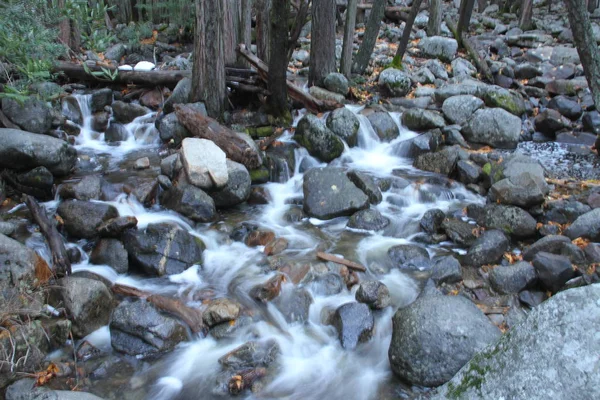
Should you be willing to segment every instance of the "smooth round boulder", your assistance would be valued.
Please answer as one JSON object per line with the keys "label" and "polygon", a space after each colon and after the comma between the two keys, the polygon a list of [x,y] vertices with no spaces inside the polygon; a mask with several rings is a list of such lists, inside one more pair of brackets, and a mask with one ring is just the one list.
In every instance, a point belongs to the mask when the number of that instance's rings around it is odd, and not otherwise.
{"label": "smooth round boulder", "polygon": [[327,162],[331,161],[341,155],[344,149],[344,145],[342,139],[336,135],[326,126],[324,122],[314,115],[308,113],[299,121],[295,131],[294,140],[307,149],[310,154],[322,161]]}
{"label": "smooth round boulder", "polygon": [[393,68],[387,68],[381,72],[378,79],[378,83],[381,89],[390,96],[395,97],[402,97],[408,94],[411,88],[412,84],[410,77],[401,70]]}
{"label": "smooth round boulder", "polygon": [[360,126],[359,120],[353,112],[346,108],[338,108],[329,114],[326,121],[326,126],[336,135],[345,141],[349,147],[355,147],[358,143],[358,133]]}
{"label": "smooth round boulder", "polygon": [[360,303],[366,304],[373,309],[382,309],[390,305],[391,298],[388,287],[380,281],[364,281],[359,284],[359,287],[355,295],[356,300]]}
{"label": "smooth round boulder", "polygon": [[228,180],[226,185],[222,189],[215,191],[210,191],[208,194],[214,201],[215,206],[219,208],[228,208],[243,203],[249,198],[251,190],[251,180],[249,172],[244,165],[227,159],[226,161],[228,174]]}

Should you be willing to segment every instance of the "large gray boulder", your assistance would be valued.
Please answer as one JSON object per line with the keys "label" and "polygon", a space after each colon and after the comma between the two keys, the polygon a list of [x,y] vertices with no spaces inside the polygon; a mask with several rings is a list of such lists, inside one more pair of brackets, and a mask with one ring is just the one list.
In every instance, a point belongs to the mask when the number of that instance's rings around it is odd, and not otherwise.
{"label": "large gray boulder", "polygon": [[583,237],[595,241],[600,241],[600,208],[597,208],[580,216],[569,226],[565,232],[565,235],[572,239],[575,239],[579,237]]}
{"label": "large gray boulder", "polygon": [[311,155],[325,162],[331,161],[341,155],[344,149],[344,142],[328,128],[322,120],[311,114],[307,114],[299,121],[295,132],[294,139],[301,145],[306,148]]}
{"label": "large gray boulder", "polygon": [[174,105],[179,104],[183,104],[188,103],[192,87],[192,82],[191,78],[186,77],[179,81],[173,91],[171,95],[163,104],[163,109],[165,113],[171,113],[174,109]]}
{"label": "large gray boulder", "polygon": [[476,239],[472,246],[468,250],[463,260],[465,265],[476,267],[484,265],[497,263],[502,257],[509,247],[509,240],[503,232],[499,230],[486,230],[480,237]]}
{"label": "large gray boulder", "polygon": [[147,114],[151,112],[149,109],[140,105],[132,103],[128,103],[121,101],[114,101],[111,106],[113,112],[113,116],[117,122],[124,124],[130,123],[136,118]]}
{"label": "large gray boulder", "polygon": [[549,193],[550,189],[545,179],[544,169],[537,160],[527,156],[519,154],[515,154],[506,158],[501,165],[501,174],[494,173],[490,178],[492,185],[490,192],[490,200],[496,202],[528,208],[541,204],[545,201],[545,196]]}
{"label": "large gray boulder", "polygon": [[146,356],[170,350],[178,343],[187,340],[187,327],[177,319],[161,313],[155,306],[143,299],[125,300],[114,310],[109,327],[111,336],[111,344],[116,351],[135,356],[141,355]]}
{"label": "large gray boulder", "polygon": [[450,62],[456,55],[458,48],[458,44],[456,40],[439,36],[434,36],[421,39],[418,46],[423,56],[427,58],[436,58],[445,62]]}
{"label": "large gray boulder", "polygon": [[94,264],[111,266],[117,273],[122,274],[127,273],[129,268],[128,259],[128,254],[121,241],[113,238],[101,238],[96,244],[90,256],[90,262]]}
{"label": "large gray boulder", "polygon": [[501,108],[518,117],[526,113],[527,110],[524,99],[518,94],[512,91],[499,87],[493,87],[484,93],[484,98],[486,106],[494,108],[495,107]]}
{"label": "large gray boulder", "polygon": [[15,100],[7,98],[2,98],[2,111],[8,119],[26,131],[41,134],[48,132],[51,128],[53,119],[52,110],[44,101],[32,97],[30,97],[21,104]]}
{"label": "large gray boulder", "polygon": [[338,108],[329,114],[326,121],[326,126],[336,135],[345,141],[349,147],[355,147],[358,143],[358,131],[360,127],[360,122],[354,113],[346,108]]}
{"label": "large gray boulder", "polygon": [[226,186],[217,191],[211,191],[209,194],[214,201],[216,207],[223,208],[233,207],[246,201],[250,195],[251,189],[251,180],[249,172],[244,165],[230,160],[226,160],[227,168],[229,177]]}
{"label": "large gray boulder", "polygon": [[450,175],[454,170],[459,157],[459,146],[449,146],[451,147],[446,147],[441,150],[434,153],[427,153],[417,156],[414,161],[413,166],[416,168],[426,171],[438,173],[444,175]]}
{"label": "large gray boulder", "polygon": [[393,332],[388,354],[393,372],[402,379],[416,385],[431,386],[438,386],[448,381],[478,352],[497,340],[500,336],[500,332],[481,311],[469,300],[461,296],[444,296],[429,282],[421,295],[410,305],[397,311],[393,318]]}
{"label": "large gray boulder", "polygon": [[76,163],[77,153],[75,149],[66,142],[49,136],[13,129],[0,128],[0,167],[16,169],[31,169],[40,166],[44,166],[55,175],[63,176],[69,173]]}
{"label": "large gray boulder", "polygon": [[181,160],[188,179],[191,184],[202,189],[222,188],[227,184],[228,178],[228,174],[226,160],[226,154],[213,142],[209,140],[196,138],[186,138],[182,141],[181,148]]}
{"label": "large gray boulder", "polygon": [[395,97],[401,97],[407,95],[411,88],[412,84],[410,77],[403,71],[393,68],[387,68],[381,72],[378,79],[378,83],[381,88],[387,95]]}
{"label": "large gray boulder", "polygon": [[442,110],[446,118],[454,124],[461,125],[468,121],[473,114],[484,105],[484,101],[472,95],[460,95],[458,96],[454,96],[447,99],[443,102]]}
{"label": "large gray boulder", "polygon": [[202,261],[202,256],[205,246],[201,240],[175,225],[164,223],[149,224],[145,230],[130,230],[125,232],[123,236],[123,243],[128,252],[130,264],[140,269],[149,275],[160,276],[180,273],[192,265]]}
{"label": "large gray boulder", "polygon": [[377,135],[382,141],[389,142],[398,137],[400,132],[398,127],[391,116],[387,112],[379,111],[367,115],[367,118],[371,124],[374,130]]}
{"label": "large gray boulder", "polygon": [[521,119],[500,108],[478,109],[462,131],[465,139],[475,143],[486,144],[496,148],[500,148],[515,149],[518,143],[521,131]]}
{"label": "large gray boulder", "polygon": [[69,235],[78,238],[92,239],[98,235],[96,228],[109,219],[118,217],[119,213],[115,207],[109,204],[86,201],[72,200],[66,200],[61,203],[57,210],[57,214],[64,220],[64,227]]}
{"label": "large gray boulder", "polygon": [[598,380],[600,341],[591,339],[590,334],[600,331],[600,285],[597,284],[560,292],[532,310],[522,324],[511,329],[497,343],[478,354],[454,376],[452,380],[440,388],[432,398],[436,400],[455,399],[531,399],[582,400],[600,398],[600,386]]}
{"label": "large gray boulder", "polygon": [[74,199],[86,201],[100,199],[103,178],[99,175],[86,175],[78,183],[65,183],[60,186],[59,190],[59,194],[62,199]]}
{"label": "large gray boulder", "polygon": [[181,180],[179,185],[173,186],[168,190],[162,194],[161,199],[163,206],[169,209],[176,211],[185,216],[197,222],[209,222],[214,220],[216,216],[216,208],[213,198],[201,189],[189,184],[181,184]]}
{"label": "large gray boulder", "polygon": [[178,119],[176,113],[171,113],[156,121],[157,128],[159,132],[161,140],[164,142],[170,142],[172,139],[172,145],[176,146],[180,144],[182,140],[186,138],[191,136],[190,132],[181,124],[180,124]]}
{"label": "large gray boulder", "polygon": [[479,224],[489,229],[498,229],[509,235],[518,238],[526,238],[535,235],[537,222],[528,212],[518,207],[493,204],[487,204],[477,220]]}
{"label": "large gray boulder", "polygon": [[340,168],[313,168],[304,175],[303,187],[304,199],[303,207],[305,212],[310,216],[325,220],[341,216],[349,216],[360,210],[369,207],[369,198],[358,188],[357,188],[347,176],[345,171]]}
{"label": "large gray boulder", "polygon": [[445,125],[445,121],[442,115],[438,112],[416,108],[406,110],[402,115],[401,122],[409,129],[415,131],[425,131],[437,128],[443,128]]}
{"label": "large gray boulder", "polygon": [[102,398],[90,393],[78,391],[60,390],[55,390],[51,389],[46,386],[37,386],[35,379],[29,378],[22,379],[12,384],[6,389],[5,398],[7,400],[103,400]]}

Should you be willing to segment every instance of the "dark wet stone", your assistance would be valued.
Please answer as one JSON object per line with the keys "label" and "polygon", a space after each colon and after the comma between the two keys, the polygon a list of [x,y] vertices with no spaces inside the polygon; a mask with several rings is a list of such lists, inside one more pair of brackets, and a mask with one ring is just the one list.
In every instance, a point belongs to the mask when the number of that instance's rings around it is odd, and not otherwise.
{"label": "dark wet stone", "polygon": [[362,281],[359,285],[359,287],[355,295],[356,300],[360,303],[366,304],[373,309],[382,309],[390,305],[391,300],[389,290],[386,285],[379,281]]}
{"label": "dark wet stone", "polygon": [[373,177],[362,172],[356,171],[351,171],[347,173],[348,178],[360,189],[367,195],[371,204],[379,204],[382,200],[382,194],[380,189]]}
{"label": "dark wet stone", "polygon": [[533,258],[533,264],[543,287],[553,292],[556,292],[563,287],[566,282],[575,276],[575,272],[572,267],[571,262],[567,257],[544,252],[540,252]]}
{"label": "dark wet stone", "polygon": [[537,281],[537,276],[534,268],[529,262],[519,262],[515,264],[507,266],[498,266],[493,269],[492,270],[489,275],[490,284],[495,291],[502,294],[518,293],[525,289],[534,285]]}
{"label": "dark wet stone", "polygon": [[406,244],[404,245],[397,245],[392,247],[388,249],[388,255],[394,264],[394,265],[399,266],[407,262],[417,259],[429,260],[429,254],[426,249],[420,246],[411,244]]}
{"label": "dark wet stone", "polygon": [[427,211],[426,211],[420,222],[421,228],[426,232],[430,234],[434,234],[442,232],[442,224],[445,218],[445,214],[442,210],[436,209],[432,209]]}
{"label": "dark wet stone", "polygon": [[311,283],[311,290],[315,295],[328,296],[334,295],[339,293],[343,290],[344,286],[343,280],[339,274],[333,273],[327,273],[322,275],[317,276]]}
{"label": "dark wet stone", "polygon": [[462,273],[461,266],[457,259],[452,256],[445,256],[440,258],[434,259],[432,270],[431,278],[437,285],[446,284],[451,284],[456,283],[462,281]]}
{"label": "dark wet stone", "polygon": [[309,310],[310,306],[313,302],[312,296],[310,294],[306,289],[294,287],[288,290],[283,290],[279,296],[275,298],[272,302],[283,315],[288,323],[301,322],[306,322],[308,319]]}
{"label": "dark wet stone", "polygon": [[235,320],[240,314],[240,304],[226,298],[219,298],[209,302],[203,313],[202,317],[204,324],[210,327],[226,322]]}
{"label": "dark wet stone", "polygon": [[105,237],[109,237],[118,238],[125,230],[137,227],[137,218],[130,216],[124,216],[110,219],[104,222],[97,227],[97,231],[100,236]]}
{"label": "dark wet stone", "polygon": [[74,200],[62,201],[57,210],[58,215],[60,215],[64,222],[64,227],[68,234],[73,237],[90,239],[96,237],[97,233],[96,229],[104,222],[112,218],[118,217],[118,212],[116,208],[108,204]]}
{"label": "dark wet stone", "polygon": [[372,230],[376,231],[384,228],[389,225],[389,219],[383,216],[379,211],[372,209],[368,209],[359,211],[351,216],[348,222],[347,227],[355,229],[368,230]]}
{"label": "dark wet stone", "polygon": [[74,199],[87,201],[90,200],[95,200],[100,199],[102,183],[102,177],[98,175],[86,175],[78,183],[66,183],[60,186],[59,193],[60,197],[64,199]]}
{"label": "dark wet stone", "polygon": [[128,254],[120,240],[105,238],[98,241],[90,256],[90,262],[99,265],[110,265],[117,273],[122,274],[127,273],[129,268],[128,259]]}
{"label": "dark wet stone", "polygon": [[280,347],[275,340],[261,341],[263,342],[253,341],[247,342],[219,358],[219,364],[225,368],[236,371],[260,367],[267,367],[273,363],[281,353]]}
{"label": "dark wet stone", "polygon": [[451,240],[460,245],[468,247],[472,245],[478,236],[478,226],[461,220],[451,218],[443,221],[442,226],[446,234]]}
{"label": "dark wet stone", "polygon": [[349,350],[356,348],[359,343],[366,342],[371,338],[374,327],[374,318],[368,306],[365,304],[353,302],[342,305],[336,311],[333,318],[333,325],[336,327],[342,347]]}
{"label": "dark wet stone", "polygon": [[464,258],[464,264],[474,267],[479,267],[484,265],[497,263],[508,249],[509,245],[509,241],[503,232],[496,230],[487,230],[477,239],[469,249]]}

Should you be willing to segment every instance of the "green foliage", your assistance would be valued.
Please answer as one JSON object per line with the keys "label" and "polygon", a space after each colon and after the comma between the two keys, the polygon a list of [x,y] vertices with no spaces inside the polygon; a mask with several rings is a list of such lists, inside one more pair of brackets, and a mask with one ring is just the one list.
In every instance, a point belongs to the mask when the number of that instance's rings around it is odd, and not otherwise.
{"label": "green foliage", "polygon": [[90,70],[88,66],[84,62],[83,66],[86,73],[101,81],[109,81],[107,82],[113,81],[117,78],[119,73],[118,69],[113,70],[107,69],[109,68],[102,67],[100,71],[94,71]]}
{"label": "green foliage", "polygon": [[87,0],[71,0],[67,2],[64,12],[66,16],[70,16],[70,18],[80,24],[82,44],[85,48],[98,52],[104,52],[112,43],[116,41],[116,36],[106,28],[105,15],[114,8],[105,4],[103,0],[99,0],[90,6]]}
{"label": "green foliage", "polygon": [[136,7],[140,14],[140,18],[146,21],[154,23],[168,23],[183,28],[192,29],[195,24],[195,9],[193,1],[185,0],[138,0]]}
{"label": "green foliage", "polygon": [[134,22],[130,22],[127,26],[120,30],[118,34],[119,39],[127,43],[129,47],[133,49],[137,49],[140,45],[140,41],[146,39],[151,38],[153,34],[152,25],[148,22],[135,24]]}
{"label": "green foliage", "polygon": [[0,93],[0,100],[5,98],[17,101],[22,106],[29,97],[29,92],[25,89],[18,89],[17,87],[5,85]]}

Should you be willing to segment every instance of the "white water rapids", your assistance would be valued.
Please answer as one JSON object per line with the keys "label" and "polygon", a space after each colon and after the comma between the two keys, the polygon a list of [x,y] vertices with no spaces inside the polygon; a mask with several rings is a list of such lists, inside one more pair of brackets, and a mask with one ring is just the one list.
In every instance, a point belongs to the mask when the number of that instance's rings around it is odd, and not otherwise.
{"label": "white water rapids", "polygon": [[[375,314],[376,327],[372,339],[351,351],[342,349],[334,327],[322,323],[322,314],[354,299],[354,292],[344,288],[338,295],[320,296],[309,286],[314,300],[306,323],[288,324],[275,306],[270,305],[263,310],[265,316],[236,331],[235,338],[217,341],[210,336],[197,338],[181,345],[148,368],[139,371],[131,380],[131,387],[145,385],[146,398],[161,400],[206,399],[227,397],[217,383],[222,369],[217,360],[229,351],[250,340],[259,341],[275,340],[281,349],[275,378],[266,380],[260,393],[245,395],[251,399],[382,399],[381,386],[392,379],[387,353],[391,336],[391,318],[395,310],[412,302],[419,293],[420,281],[397,269],[380,269],[387,261],[387,249],[395,245],[410,242],[418,231],[418,221],[428,209],[438,208],[448,212],[460,211],[466,204],[482,202],[481,198],[468,191],[459,183],[414,169],[410,158],[406,157],[406,141],[418,135],[400,125],[398,113],[391,114],[400,129],[401,135],[390,143],[381,142],[366,117],[359,114],[363,107],[346,106],[360,118],[359,146],[347,149],[332,165],[365,172],[378,178],[392,180],[391,188],[383,194],[383,201],[374,207],[392,222],[381,232],[359,232],[346,228],[347,217],[324,221],[308,218],[292,223],[285,219],[285,212],[294,206],[292,200],[302,198],[303,174],[300,169],[303,159],[311,159],[312,165],[324,165],[311,158],[304,149],[295,149],[295,168],[287,182],[264,184],[270,196],[270,204],[259,206],[242,206],[235,212],[244,214],[245,219],[288,240],[290,247],[282,254],[289,259],[307,260],[326,241],[330,251],[364,264],[369,270],[360,279],[378,279],[388,287],[392,296],[392,306]],[[274,274],[263,271],[264,257],[260,248],[250,248],[242,243],[230,241],[228,233],[205,224],[192,226],[176,213],[157,206],[147,209],[124,193],[108,202],[117,208],[121,216],[130,215],[137,217],[139,230],[151,223],[164,222],[175,223],[202,239],[206,245],[202,266],[194,266],[182,273],[163,279],[118,274],[110,267],[89,264],[87,258],[73,267],[73,271],[88,270],[113,281],[152,292],[178,295],[194,306],[194,294],[203,289],[212,289],[218,296],[228,296],[249,302],[248,292],[252,287],[269,279]],[[102,133],[91,131],[89,97],[79,96],[85,120],[75,145],[82,154],[109,154],[112,165],[116,165],[132,151],[157,147],[157,133],[153,123],[154,114],[140,117],[126,126],[128,138],[117,145],[108,145]],[[105,327],[86,337],[90,342],[104,349],[110,349],[109,329]],[[442,244],[428,247],[431,253],[449,251]],[[283,292],[291,289],[292,283],[283,286]],[[57,202],[49,202],[46,207],[56,207]],[[291,141],[291,133],[281,140]],[[399,179],[406,185],[394,185]],[[131,398],[124,392],[122,398]]]}

